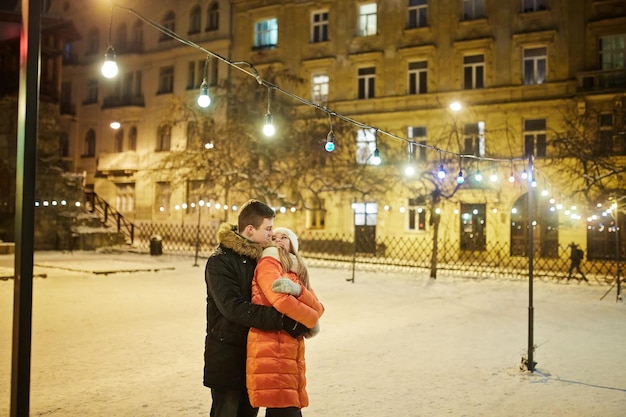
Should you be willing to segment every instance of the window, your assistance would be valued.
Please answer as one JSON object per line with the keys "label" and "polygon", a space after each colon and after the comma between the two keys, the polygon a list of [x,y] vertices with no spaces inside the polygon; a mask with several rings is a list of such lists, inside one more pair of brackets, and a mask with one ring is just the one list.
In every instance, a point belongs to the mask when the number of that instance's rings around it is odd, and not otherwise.
{"label": "window", "polygon": [[203,78],[204,60],[197,61],[191,61],[188,63],[187,86],[188,90],[199,88]]}
{"label": "window", "polygon": [[[171,11],[170,11],[165,14],[163,20],[162,18],[161,24],[164,28],[169,30],[170,31],[175,32],[175,13]],[[166,41],[171,39],[170,36],[165,33],[161,33],[159,40],[160,41]]]}
{"label": "window", "polygon": [[195,121],[188,121],[187,126],[187,149],[190,149],[197,148],[197,146],[193,146],[198,140],[198,135],[199,131],[197,122]]}
{"label": "window", "polygon": [[622,134],[614,134],[616,130],[614,126],[614,117],[612,113],[603,113],[598,116],[598,139],[596,143],[596,153],[601,156],[618,155],[626,155],[626,137]]}
{"label": "window", "polygon": [[528,85],[533,84],[543,84],[546,80],[547,54],[547,47],[539,47],[537,48],[532,48],[524,49],[523,54],[523,68],[524,84]]}
{"label": "window", "polygon": [[171,142],[171,126],[166,124],[162,124],[158,129],[157,134],[157,144],[156,151],[169,151]]}
{"label": "window", "polygon": [[156,182],[155,187],[155,205],[161,213],[168,213],[170,209],[169,207],[170,205],[171,190],[169,182]]}
{"label": "window", "polygon": [[358,36],[372,36],[377,34],[377,3],[369,3],[360,5],[359,6]]}
{"label": "window", "polygon": [[314,74],[312,77],[312,101],[317,104],[325,103],[328,99],[329,87],[329,76],[326,74]]}
{"label": "window", "polygon": [[426,126],[408,126],[408,138],[412,140],[415,144],[412,149],[413,153],[419,161],[426,161],[427,159],[426,153],[427,135],[427,130]]}
{"label": "window", "polygon": [[164,67],[160,68],[159,77],[159,88],[157,94],[173,93],[174,69],[173,65],[172,66]]}
{"label": "window", "polygon": [[357,164],[368,165],[374,165],[372,158],[376,149],[377,145],[376,140],[375,129],[361,129],[357,131],[356,154],[356,160]]}
{"label": "window", "polygon": [[207,75],[207,82],[209,86],[217,86],[218,82],[218,59],[215,57],[209,57],[207,72],[206,77]]}
{"label": "window", "polygon": [[354,220],[355,226],[375,226],[377,223],[377,218],[378,208],[377,203],[358,202],[353,204],[354,216]]}
{"label": "window", "polygon": [[408,22],[407,27],[412,28],[427,27],[427,22],[428,0],[408,0]]}
{"label": "window", "polygon": [[134,211],[135,205],[135,183],[128,183],[124,184],[116,184],[116,210],[122,213],[126,213]]}
{"label": "window", "polygon": [[123,128],[119,128],[115,130],[114,139],[114,152],[123,152],[124,148],[124,132]]}
{"label": "window", "polygon": [[276,17],[271,19],[264,20],[262,21],[256,22],[255,26],[254,37],[254,49],[274,48],[277,44],[278,38],[278,25]]}
{"label": "window", "polygon": [[128,32],[126,24],[124,22],[118,26],[116,33],[115,40],[115,46],[116,50],[123,52],[127,50],[127,46],[128,38],[127,32]]}
{"label": "window", "polygon": [[87,82],[87,96],[85,100],[85,104],[93,103],[97,103],[98,99],[98,80],[94,79],[89,79]]}
{"label": "window", "polygon": [[478,55],[464,56],[463,60],[464,80],[464,89],[475,89],[484,87],[484,55]]}
{"label": "window", "polygon": [[486,208],[485,204],[469,204],[461,203],[460,232],[460,240],[461,250],[474,251],[486,251]]}
{"label": "window", "polygon": [[547,9],[547,0],[522,0],[522,12],[533,12]]}
{"label": "window", "polygon": [[427,93],[427,61],[419,61],[417,62],[410,62],[408,65],[408,94],[422,94]]}
{"label": "window", "polygon": [[358,71],[358,99],[367,99],[375,97],[375,77],[376,71],[375,67],[359,68]]}
{"label": "window", "polygon": [[91,55],[99,53],[99,32],[97,28],[93,28],[88,31],[86,42],[86,55]]}
{"label": "window", "polygon": [[142,72],[139,70],[135,72],[134,95],[136,97],[141,97],[143,96],[142,89]]}
{"label": "window", "polygon": [[328,11],[317,11],[312,13],[311,18],[311,42],[313,43],[324,42],[329,40],[328,33]]}
{"label": "window", "polygon": [[89,129],[85,134],[83,150],[83,157],[94,157],[95,155],[96,137],[94,129]]}
{"label": "window", "polygon": [[323,229],[325,226],[325,216],[326,210],[322,207],[325,207],[325,199],[321,199],[317,202],[310,201],[308,205],[310,207],[318,207],[316,208],[311,208],[306,210],[306,220],[307,228],[312,229]]}
{"label": "window", "polygon": [[217,31],[219,28],[219,3],[216,1],[210,4],[207,10],[207,22],[206,31]]}
{"label": "window", "polygon": [[132,151],[136,151],[137,143],[137,128],[134,126],[132,126],[129,131],[128,140],[128,150]]}
{"label": "window", "polygon": [[529,119],[524,121],[524,147],[525,145],[524,154],[525,156],[546,157],[546,119]]}
{"label": "window", "polygon": [[408,200],[408,227],[407,227],[409,231],[422,231],[426,230],[426,208],[424,207],[424,203],[423,198],[413,198]]}
{"label": "window", "polygon": [[626,68],[626,61],[625,57],[626,53],[626,34],[620,34],[608,36],[600,37],[598,46],[599,54],[599,65],[602,70],[622,69]]}
{"label": "window", "polygon": [[59,138],[59,157],[61,158],[65,158],[69,157],[69,135],[65,132],[61,132]]}
{"label": "window", "polygon": [[188,34],[195,34],[200,32],[201,28],[201,9],[199,5],[195,5],[190,11],[189,18],[189,29]]}
{"label": "window", "polygon": [[143,25],[141,20],[137,20],[134,24],[132,28],[132,44],[131,46],[134,51],[141,51],[143,47]]}
{"label": "window", "polygon": [[485,154],[485,139],[484,141],[485,126],[484,122],[480,121],[480,122],[473,124],[465,124],[464,129],[463,135],[464,139],[464,146],[463,153],[467,155],[484,156]]}
{"label": "window", "polygon": [[472,20],[479,19],[484,17],[484,0],[463,0],[463,20]]}

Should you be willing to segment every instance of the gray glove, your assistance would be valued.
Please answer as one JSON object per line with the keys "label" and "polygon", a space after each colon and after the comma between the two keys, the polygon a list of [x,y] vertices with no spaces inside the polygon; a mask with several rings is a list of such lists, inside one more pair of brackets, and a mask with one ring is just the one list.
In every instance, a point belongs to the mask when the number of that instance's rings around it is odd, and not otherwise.
{"label": "gray glove", "polygon": [[272,285],[272,289],[274,292],[290,294],[296,296],[294,297],[299,297],[302,291],[302,289],[300,285],[294,282],[289,279],[284,277],[280,277],[274,281]]}
{"label": "gray glove", "polygon": [[309,338],[311,338],[315,336],[319,333],[320,329],[319,321],[318,321],[313,328],[309,329],[304,333],[304,337],[308,339]]}

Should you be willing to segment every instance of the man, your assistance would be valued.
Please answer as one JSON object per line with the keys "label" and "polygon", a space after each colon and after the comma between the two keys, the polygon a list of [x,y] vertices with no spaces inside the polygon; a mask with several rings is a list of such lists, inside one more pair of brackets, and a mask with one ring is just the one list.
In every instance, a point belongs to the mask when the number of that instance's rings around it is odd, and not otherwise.
{"label": "man", "polygon": [[586,277],[580,268],[581,261],[583,260],[584,254],[583,250],[579,248],[575,242],[573,242],[568,246],[571,248],[570,259],[571,261],[568,273],[568,282],[572,278],[572,274],[575,268],[582,277],[583,281],[588,281]]}
{"label": "man", "polygon": [[246,388],[246,349],[248,332],[250,327],[266,330],[284,330],[294,337],[302,336],[308,329],[269,306],[251,304],[251,284],[257,262],[273,234],[272,230],[275,214],[273,209],[257,200],[250,200],[243,205],[238,216],[238,228],[226,223],[222,224],[217,233],[218,246],[207,262],[205,272],[205,279],[207,290],[207,323],[205,345],[204,385],[211,388],[212,402],[210,417],[257,417],[258,409],[250,405]]}

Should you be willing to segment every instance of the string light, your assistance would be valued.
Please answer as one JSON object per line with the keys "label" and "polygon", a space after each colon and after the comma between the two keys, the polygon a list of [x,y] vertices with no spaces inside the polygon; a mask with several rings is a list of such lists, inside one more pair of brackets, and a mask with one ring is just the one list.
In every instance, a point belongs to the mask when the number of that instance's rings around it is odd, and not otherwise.
{"label": "string light", "polygon": [[109,78],[114,78],[118,73],[118,67],[116,62],[116,58],[115,51],[112,45],[111,36],[112,24],[113,6],[111,6],[110,17],[108,32],[109,45],[108,46],[104,56],[104,62],[102,66],[101,71],[104,77]]}
{"label": "string light", "polygon": [[269,137],[273,136],[275,132],[275,128],[273,124],[273,118],[270,111],[270,102],[271,90],[269,86],[268,85],[267,107],[267,111],[265,115],[264,120],[263,132],[265,136]]}
{"label": "string light", "polygon": [[204,65],[203,76],[203,80],[200,87],[200,94],[197,99],[197,104],[202,108],[207,108],[211,103],[211,99],[208,93],[207,71],[209,59],[209,57],[207,54]]}
{"label": "string light", "polygon": [[331,114],[329,112],[329,121],[330,129],[327,135],[327,141],[326,139],[325,149],[328,153],[334,151],[335,147],[335,136],[333,131]]}
{"label": "string light", "polygon": [[416,174],[415,173],[415,168],[413,163],[414,155],[414,144],[416,144],[412,141],[408,143],[407,152],[408,150],[407,160],[408,158],[407,164],[405,168],[405,174],[407,177],[411,177]]}
{"label": "string light", "polygon": [[380,153],[378,148],[376,148],[373,155],[372,160],[372,164],[375,165],[379,165],[381,164],[381,160]]}
{"label": "string light", "polygon": [[443,164],[440,164],[439,169],[437,173],[437,177],[441,180],[443,180],[446,176],[446,172],[444,168]]}

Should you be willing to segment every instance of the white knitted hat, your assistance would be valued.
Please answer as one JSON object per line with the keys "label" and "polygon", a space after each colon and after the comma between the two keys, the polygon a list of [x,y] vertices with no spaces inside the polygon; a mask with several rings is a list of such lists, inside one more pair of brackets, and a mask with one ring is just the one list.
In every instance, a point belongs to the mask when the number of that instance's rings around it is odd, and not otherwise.
{"label": "white knitted hat", "polygon": [[295,233],[291,230],[287,228],[283,227],[281,227],[273,229],[273,233],[276,234],[281,233],[287,235],[291,243],[291,246],[294,252],[298,252],[299,245],[298,243],[298,239]]}

